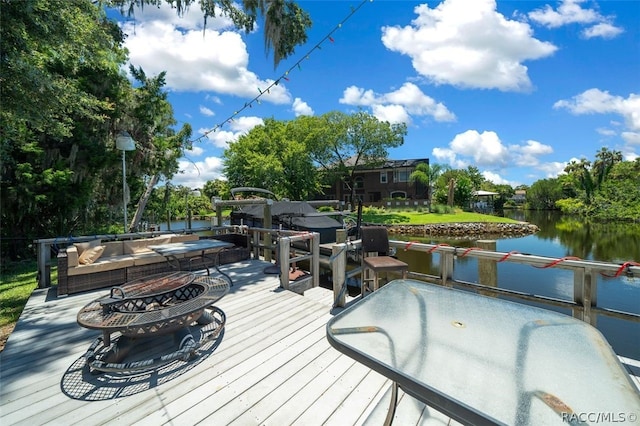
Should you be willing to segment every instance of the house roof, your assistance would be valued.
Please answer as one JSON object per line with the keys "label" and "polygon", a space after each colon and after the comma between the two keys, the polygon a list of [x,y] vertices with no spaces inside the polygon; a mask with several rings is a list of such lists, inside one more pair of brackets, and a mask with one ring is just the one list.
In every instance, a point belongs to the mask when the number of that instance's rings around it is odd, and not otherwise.
{"label": "house roof", "polygon": [[[370,169],[368,170],[387,169],[393,169],[403,167],[415,167],[421,163],[429,163],[429,158],[423,158],[421,159],[410,159],[396,160],[386,159],[383,164],[372,167],[367,167],[361,164],[359,168],[363,170]],[[353,166],[355,162],[355,155],[345,161],[345,165],[349,167]]]}

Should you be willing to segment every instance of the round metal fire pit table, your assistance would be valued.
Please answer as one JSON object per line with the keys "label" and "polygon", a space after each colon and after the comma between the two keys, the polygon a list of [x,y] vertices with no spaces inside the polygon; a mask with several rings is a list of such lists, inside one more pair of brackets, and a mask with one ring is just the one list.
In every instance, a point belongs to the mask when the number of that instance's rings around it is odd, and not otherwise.
{"label": "round metal fire pit table", "polygon": [[[163,363],[178,358],[187,359],[200,346],[194,342],[187,326],[197,321],[200,325],[216,322],[215,337],[221,332],[225,321],[224,313],[212,305],[229,292],[229,283],[225,279],[208,276],[201,276],[188,272],[176,272],[167,274],[159,274],[136,280],[119,287],[113,287],[109,295],[102,296],[83,307],[77,315],[77,323],[83,327],[102,331],[103,335],[95,341],[85,355],[91,367],[104,371],[116,371],[133,370],[158,364],[153,360],[146,360],[135,365],[121,363],[123,355],[117,355],[128,351],[122,350],[125,345],[131,346],[136,339],[172,333],[179,334],[180,348],[177,353],[162,356]],[[119,341],[112,345],[111,338],[112,333],[120,333]],[[98,353],[98,346],[102,346],[102,357]]]}

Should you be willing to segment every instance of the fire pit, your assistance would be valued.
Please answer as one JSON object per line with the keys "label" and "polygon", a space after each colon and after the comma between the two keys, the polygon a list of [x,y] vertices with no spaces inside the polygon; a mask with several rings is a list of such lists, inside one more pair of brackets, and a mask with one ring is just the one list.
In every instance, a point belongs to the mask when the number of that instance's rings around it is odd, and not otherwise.
{"label": "fire pit", "polygon": [[[82,308],[78,314],[77,321],[83,327],[102,331],[102,336],[96,339],[85,354],[86,361],[92,369],[100,371],[131,371],[154,368],[160,365],[179,359],[188,360],[204,342],[218,336],[223,329],[226,319],[224,312],[212,305],[229,291],[229,283],[220,277],[200,276],[187,272],[175,272],[175,273],[155,275],[128,283],[120,287],[113,287],[110,293],[91,302]],[[134,346],[148,338],[165,334],[173,334],[178,344],[178,349],[171,353],[149,359],[125,362],[126,357]],[[188,327],[195,323],[202,326],[214,324],[207,331],[206,340],[196,343]],[[112,339],[112,334],[118,334],[116,338]]]}

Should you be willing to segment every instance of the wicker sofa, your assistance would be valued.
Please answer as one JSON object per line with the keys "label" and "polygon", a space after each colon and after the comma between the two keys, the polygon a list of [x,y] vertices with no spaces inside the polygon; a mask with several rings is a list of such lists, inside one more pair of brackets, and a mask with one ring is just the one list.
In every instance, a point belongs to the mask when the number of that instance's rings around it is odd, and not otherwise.
{"label": "wicker sofa", "polygon": [[[197,235],[189,234],[169,234],[151,238],[103,242],[99,240],[73,244],[58,253],[58,278],[57,295],[71,294],[106,287],[117,286],[142,277],[172,270],[172,265],[168,263],[164,257],[152,251],[147,246],[194,240],[200,239]],[[250,257],[249,243],[248,236],[237,234],[215,235],[214,238],[234,243],[234,247],[221,252],[218,257],[219,264],[236,262]],[[185,257],[179,261],[181,269],[186,269],[192,267],[189,257]],[[200,266],[212,266],[216,261],[212,258],[204,258]]]}

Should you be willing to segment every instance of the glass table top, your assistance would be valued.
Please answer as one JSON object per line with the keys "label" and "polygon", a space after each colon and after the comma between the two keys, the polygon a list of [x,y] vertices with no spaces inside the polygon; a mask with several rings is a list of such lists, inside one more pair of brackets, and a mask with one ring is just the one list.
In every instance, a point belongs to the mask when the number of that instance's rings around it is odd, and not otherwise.
{"label": "glass table top", "polygon": [[412,280],[395,280],[331,319],[327,326],[327,338],[334,347],[398,383],[404,391],[460,421],[513,424],[570,424],[588,420],[587,415],[594,413],[620,417],[640,416],[640,394],[609,345],[599,331],[588,324],[563,314],[508,301]]}

